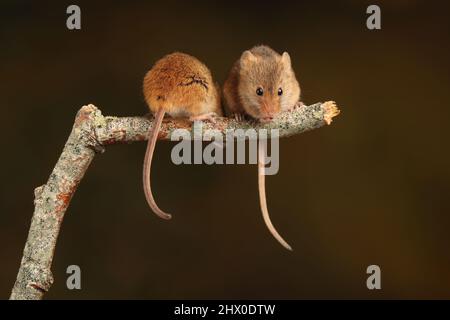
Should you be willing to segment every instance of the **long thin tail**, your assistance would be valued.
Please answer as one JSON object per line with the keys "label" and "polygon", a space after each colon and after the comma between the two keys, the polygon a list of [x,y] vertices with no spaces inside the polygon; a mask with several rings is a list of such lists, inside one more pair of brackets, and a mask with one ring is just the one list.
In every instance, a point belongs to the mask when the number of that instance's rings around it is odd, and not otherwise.
{"label": "long thin tail", "polygon": [[259,195],[260,205],[264,220],[266,225],[270,232],[279,243],[288,250],[292,251],[291,246],[282,238],[273,225],[270,219],[269,214],[267,207],[265,187],[265,160],[266,148],[265,144],[260,143],[258,147],[259,154],[258,159],[258,181]]}
{"label": "long thin tail", "polygon": [[155,114],[155,120],[152,127],[149,132],[147,147],[144,160],[143,177],[143,183],[145,196],[148,203],[151,209],[160,217],[164,219],[171,219],[171,214],[166,213],[159,208],[156,203],[153,196],[151,189],[151,167],[153,155],[158,135],[165,112],[162,108]]}

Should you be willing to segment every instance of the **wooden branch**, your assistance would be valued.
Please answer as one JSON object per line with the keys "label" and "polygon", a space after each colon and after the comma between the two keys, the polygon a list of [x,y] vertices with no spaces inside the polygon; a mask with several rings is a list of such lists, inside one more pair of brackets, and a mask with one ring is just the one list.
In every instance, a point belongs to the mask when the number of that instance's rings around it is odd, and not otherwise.
{"label": "wooden branch", "polygon": [[[81,108],[77,114],[73,128],[61,155],[46,184],[35,189],[35,208],[19,271],[11,294],[10,299],[42,299],[44,294],[49,290],[53,282],[51,267],[57,239],[63,218],[72,197],[96,153],[103,152],[106,146],[112,144],[146,140],[149,127],[153,124],[147,117],[119,117],[103,116],[98,108],[91,104]],[[230,118],[218,118],[215,124],[203,123],[203,130],[212,129],[217,129],[225,133],[227,129],[246,129],[250,128],[261,129],[279,129],[279,136],[284,137],[293,135],[317,128],[330,123],[340,112],[333,101],[306,106],[300,104],[291,111],[280,114],[272,123],[262,124],[247,122],[239,122]],[[174,119],[164,119],[159,138],[167,140],[175,129],[180,128],[191,130],[192,124],[186,120]]]}

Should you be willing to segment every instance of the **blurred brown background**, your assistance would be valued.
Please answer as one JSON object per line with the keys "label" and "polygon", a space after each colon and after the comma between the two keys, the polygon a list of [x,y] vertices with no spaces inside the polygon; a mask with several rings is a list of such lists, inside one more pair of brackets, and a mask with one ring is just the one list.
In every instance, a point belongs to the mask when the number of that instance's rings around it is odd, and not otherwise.
{"label": "blurred brown background", "polygon": [[[450,170],[447,126],[449,117],[449,4],[433,1],[378,1],[382,11],[382,31],[369,31],[366,27],[366,7],[373,1],[238,1],[208,2],[98,1],[76,1],[82,11],[82,31],[66,30],[66,7],[73,2],[2,1],[0,12],[0,71],[2,176],[0,210],[0,298],[8,298],[17,273],[32,214],[34,188],[45,183],[70,132],[76,112],[83,104],[94,103],[107,115],[141,115],[148,112],[141,93],[141,79],[154,62],[164,54],[179,50],[195,55],[209,66],[221,84],[234,60],[246,49],[260,42],[289,53],[303,89],[303,99],[307,104],[336,99],[343,112],[331,126],[280,141],[280,173],[267,179],[269,207],[275,226],[294,248],[292,253],[283,249],[266,230],[258,205],[256,165],[206,166],[174,166],[170,160],[171,143],[158,143],[154,165],[154,191],[161,207],[175,215],[171,222],[161,220],[148,209],[140,183],[145,143],[113,146],[94,160],[71,203],[60,234],[53,264],[55,282],[46,299],[110,298],[181,299],[232,298],[450,298],[450,201]],[[369,291],[366,287],[366,268],[373,263],[382,267],[382,291]],[[67,265],[78,264],[82,270],[82,290],[68,291],[65,286]]]}

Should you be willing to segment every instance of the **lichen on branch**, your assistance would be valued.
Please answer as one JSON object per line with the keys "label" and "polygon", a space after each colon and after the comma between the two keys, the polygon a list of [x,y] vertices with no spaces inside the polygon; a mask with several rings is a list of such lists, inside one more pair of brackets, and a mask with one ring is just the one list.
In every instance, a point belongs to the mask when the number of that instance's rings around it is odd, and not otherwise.
{"label": "lichen on branch", "polygon": [[[153,117],[121,117],[103,116],[98,108],[91,104],[83,107],[78,111],[72,131],[58,160],[46,184],[35,189],[35,207],[19,271],[11,294],[10,299],[42,299],[44,294],[49,290],[53,282],[51,266],[58,236],[62,222],[70,201],[96,153],[105,151],[105,147],[112,144],[133,142],[146,140],[149,128],[153,125]],[[282,113],[270,123],[262,124],[249,121],[236,121],[235,119],[222,117],[216,119],[215,123],[205,122],[202,127],[203,131],[215,129],[225,134],[227,130],[245,129],[279,129],[279,137],[287,137],[318,128],[326,124],[330,124],[333,118],[339,114],[339,110],[334,102],[329,101],[324,103],[318,103],[308,106],[299,103],[293,110]],[[192,133],[192,123],[187,120],[166,118],[163,122],[158,139],[169,140],[173,131],[177,129],[186,129]]]}

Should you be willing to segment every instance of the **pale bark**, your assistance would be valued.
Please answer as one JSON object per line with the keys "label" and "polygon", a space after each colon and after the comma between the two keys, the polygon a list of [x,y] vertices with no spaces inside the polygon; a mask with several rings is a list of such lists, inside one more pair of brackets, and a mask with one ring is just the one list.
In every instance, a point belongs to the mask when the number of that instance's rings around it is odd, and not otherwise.
{"label": "pale bark", "polygon": [[[19,271],[11,294],[10,299],[41,299],[51,286],[53,282],[51,267],[55,248],[61,224],[72,197],[96,153],[104,151],[106,145],[146,140],[149,128],[152,124],[152,117],[119,117],[103,116],[100,111],[93,105],[82,106],[77,114],[73,128],[61,155],[46,184],[35,189],[35,208]],[[217,118],[215,123],[204,122],[202,130],[217,129],[224,133],[230,129],[246,129],[250,128],[261,129],[279,129],[279,136],[284,137],[297,134],[320,127],[331,122],[333,117],[340,113],[333,101],[306,106],[300,104],[291,111],[280,114],[274,121],[268,124],[261,124],[253,122],[239,122],[230,118]],[[158,138],[168,140],[174,129],[183,128],[191,131],[192,125],[188,120],[172,119],[165,119]]]}

